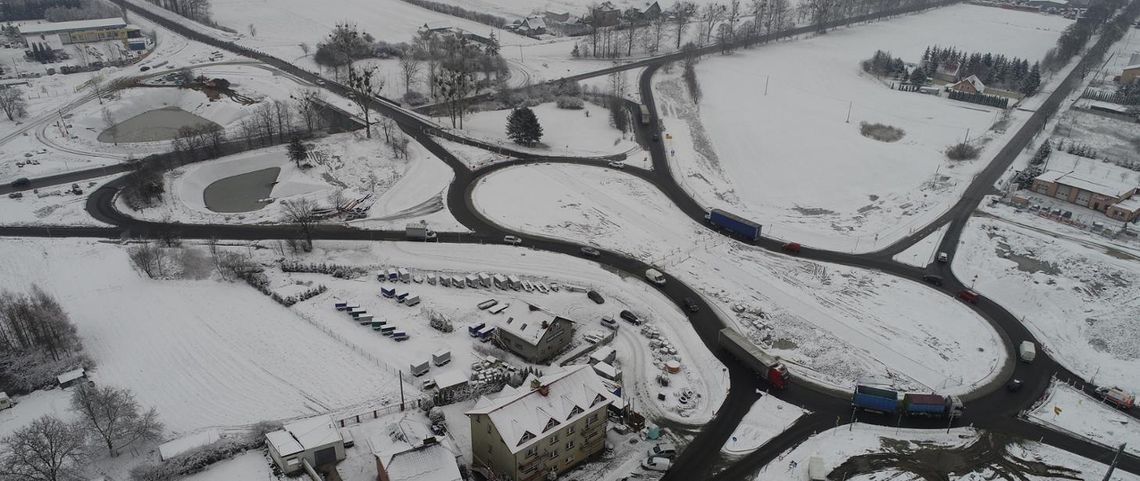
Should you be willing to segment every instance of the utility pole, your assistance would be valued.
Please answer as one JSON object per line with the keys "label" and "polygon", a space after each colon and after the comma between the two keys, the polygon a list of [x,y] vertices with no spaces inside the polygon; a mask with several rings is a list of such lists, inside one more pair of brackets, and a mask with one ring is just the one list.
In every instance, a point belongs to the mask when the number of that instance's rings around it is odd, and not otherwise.
{"label": "utility pole", "polygon": [[847,112],[847,116],[845,122],[845,123],[849,123],[850,119],[850,116],[853,104],[853,101],[849,101],[849,107]]}
{"label": "utility pole", "polygon": [[1115,454],[1111,464],[1102,481],[1110,481],[1118,460],[1119,456],[1123,451],[1125,449],[1126,443],[1122,443]]}
{"label": "utility pole", "polygon": [[403,386],[402,375],[402,369],[399,373],[399,377],[400,397],[401,399],[400,408],[402,412],[405,408],[405,403]]}

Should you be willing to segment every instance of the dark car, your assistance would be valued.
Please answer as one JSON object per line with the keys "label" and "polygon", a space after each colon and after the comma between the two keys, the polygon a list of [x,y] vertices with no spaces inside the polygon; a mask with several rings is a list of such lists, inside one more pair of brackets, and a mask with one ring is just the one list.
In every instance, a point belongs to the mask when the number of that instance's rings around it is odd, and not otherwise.
{"label": "dark car", "polygon": [[27,187],[31,185],[31,180],[25,177],[23,178],[19,178],[15,180],[10,184],[12,188],[20,188]]}
{"label": "dark car", "polygon": [[1023,386],[1023,382],[1019,379],[1013,379],[1007,383],[1006,388],[1009,392],[1016,392],[1020,390]]}
{"label": "dark car", "polygon": [[590,290],[587,294],[588,298],[593,301],[597,304],[603,304],[606,300],[596,291]]}
{"label": "dark car", "polygon": [[624,320],[632,324],[636,325],[640,325],[643,321],[636,315],[628,310],[622,310],[619,315]]}
{"label": "dark car", "polygon": [[583,246],[580,250],[582,254],[591,257],[600,257],[600,251],[593,247],[587,246]]}
{"label": "dark car", "polygon": [[937,275],[931,274],[927,274],[922,276],[923,281],[936,286],[943,286],[943,281],[942,277]]}
{"label": "dark car", "polygon": [[684,300],[684,305],[686,310],[692,313],[696,313],[700,310],[700,306],[697,303],[693,298],[686,297]]}

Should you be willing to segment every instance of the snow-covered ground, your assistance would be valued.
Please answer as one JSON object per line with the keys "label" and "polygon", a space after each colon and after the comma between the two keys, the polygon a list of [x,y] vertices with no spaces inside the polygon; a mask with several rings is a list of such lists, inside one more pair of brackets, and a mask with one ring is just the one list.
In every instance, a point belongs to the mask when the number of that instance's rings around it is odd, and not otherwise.
{"label": "snow-covered ground", "polygon": [[[1000,435],[961,428],[949,431],[897,429],[856,423],[852,426],[843,426],[816,434],[791,450],[785,452],[758,472],[754,481],[780,481],[807,479],[809,461],[812,456],[820,457],[829,479],[840,479],[864,481],[918,481],[936,476],[955,481],[979,481],[997,479],[998,473],[1017,473],[1019,480],[1042,481],[1057,479],[1102,480],[1107,465],[1032,441],[1006,439]],[[1113,478],[1122,481],[1134,481],[1140,478],[1118,470]],[[857,456],[863,463],[853,462]]]}
{"label": "snow-covered ground", "polygon": [[30,225],[37,224],[79,226],[107,226],[93,218],[86,212],[87,195],[105,183],[117,177],[117,174],[77,183],[85,194],[77,195],[70,192],[71,184],[65,184],[53,187],[38,189],[38,194],[27,190],[21,198],[13,199],[6,196],[0,198],[0,224],[9,225]]}
{"label": "snow-covered ground", "polygon": [[260,451],[249,451],[238,455],[231,459],[220,462],[210,466],[204,471],[181,478],[185,481],[233,481],[237,480],[250,481],[260,481],[264,480],[273,481],[280,479],[273,474],[270,458]]}
{"label": "snow-covered ground", "polygon": [[624,153],[641,149],[629,134],[623,134],[611,126],[608,109],[589,102],[584,102],[584,108],[579,110],[560,109],[553,103],[546,103],[531,107],[543,128],[543,135],[539,145],[534,147],[519,146],[506,138],[507,119],[512,110],[494,110],[471,113],[464,122],[464,129],[468,135],[506,145],[514,149],[553,155],[596,156]]}
{"label": "snow-covered ground", "polygon": [[936,260],[936,250],[940,244],[949,225],[947,223],[937,230],[902,252],[893,257],[894,260],[908,265],[919,267],[925,267]]}
{"label": "snow-covered ground", "polygon": [[[657,77],[655,91],[664,125],[671,136],[666,142],[675,176],[702,204],[733,211],[764,224],[769,235],[827,249],[872,252],[937,217],[956,200],[961,191],[1029,114],[1015,110],[1003,131],[990,129],[1002,119],[1000,110],[934,96],[900,92],[861,71],[859,63],[881,49],[915,63],[928,45],[951,46],[969,51],[988,51],[1032,59],[1040,59],[1070,21],[1060,17],[971,5],[955,5],[877,23],[832,31],[822,36],[737,52],[730,56],[708,56],[697,67],[703,98],[695,109],[676,68]],[[897,126],[907,133],[899,142],[883,143],[860,135],[861,121]],[[966,137],[985,145],[979,160],[960,162],[948,160],[942,151]],[[1050,88],[1046,85],[1043,92],[1028,102],[1040,101]],[[969,36],[961,33],[963,21],[971,26]]]}
{"label": "snow-covered ground", "polygon": [[581,242],[620,252],[658,266],[697,289],[738,328],[791,363],[794,372],[825,383],[849,388],[862,378],[880,377],[900,388],[965,393],[993,378],[1007,359],[999,338],[987,323],[962,304],[946,296],[934,294],[923,285],[872,271],[808,262],[750,247],[713,233],[685,218],[662,193],[642,180],[608,169],[570,165],[540,165],[507,168],[482,179],[474,192],[476,208],[496,223],[526,232]]}
{"label": "snow-covered ground", "polygon": [[730,437],[722,448],[723,453],[734,456],[742,456],[758,449],[790,426],[798,419],[809,412],[799,407],[782,401],[771,395],[764,395],[754,403],[752,407],[738,425]]}
{"label": "snow-covered ground", "polygon": [[[120,209],[135,216],[147,219],[205,223],[270,223],[284,221],[282,201],[307,198],[322,206],[332,206],[332,196],[341,191],[345,200],[372,195],[370,208],[366,218],[353,221],[352,225],[369,228],[401,228],[407,223],[424,219],[436,231],[466,231],[448,212],[443,198],[453,174],[448,167],[417,143],[410,143],[408,159],[396,159],[379,135],[368,141],[361,131],[330,136],[313,141],[313,151],[323,154],[323,163],[314,161],[311,169],[300,169],[288,159],[285,146],[270,147],[174,169],[166,174],[167,186],[164,202],[156,207],[134,213],[120,200]],[[281,169],[269,195],[274,201],[257,210],[241,213],[219,213],[206,208],[204,190],[214,182],[236,175],[274,167]]]}
{"label": "snow-covered ground", "polygon": [[1140,381],[1135,374],[1140,371],[1140,337],[1134,328],[1134,321],[1140,312],[1136,291],[1140,281],[1140,267],[1134,255],[991,218],[975,217],[966,225],[953,266],[959,279],[975,279],[974,288],[1021,318],[1052,356],[1072,371],[1100,385],[1119,385],[1131,391],[1140,391]]}
{"label": "snow-covered ground", "polygon": [[1126,451],[1134,455],[1140,455],[1140,424],[1136,419],[1097,399],[1092,398],[1080,391],[1062,382],[1054,381],[1045,397],[1035,407],[1024,414],[1030,421],[1086,439],[1113,449],[1117,448],[1122,443],[1127,443]]}
{"label": "snow-covered ground", "polygon": [[22,396],[13,396],[12,400],[16,403],[12,408],[0,411],[0,437],[5,437],[28,424],[32,421],[44,415],[50,415],[64,419],[72,419],[74,415],[71,409],[71,392],[66,390],[58,389],[36,391]]}

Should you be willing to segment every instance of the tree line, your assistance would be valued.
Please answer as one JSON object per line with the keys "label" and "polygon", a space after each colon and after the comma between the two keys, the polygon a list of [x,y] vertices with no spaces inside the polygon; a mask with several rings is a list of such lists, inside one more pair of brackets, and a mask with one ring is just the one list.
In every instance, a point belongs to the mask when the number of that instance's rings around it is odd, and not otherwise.
{"label": "tree line", "polygon": [[34,284],[25,294],[6,290],[0,291],[0,391],[11,393],[23,393],[51,385],[59,373],[78,365],[91,366],[90,360],[86,358],[76,328],[65,311],[54,297]]}
{"label": "tree line", "polygon": [[986,85],[1007,90],[1017,91],[1029,96],[1035,93],[1041,82],[1041,69],[1039,61],[1031,65],[1028,60],[989,52],[983,53],[968,53],[952,48],[944,48],[937,46],[930,46],[925,50],[919,68],[932,75],[940,70],[956,71],[956,81],[975,75]]}
{"label": "tree line", "polygon": [[217,26],[212,20],[211,15],[211,5],[209,0],[147,0],[148,2],[191,20],[208,25]]}
{"label": "tree line", "polygon": [[82,0],[8,0],[0,3],[0,17],[6,21],[33,20],[45,18],[45,12],[50,9],[55,8],[78,8],[82,5]]}
{"label": "tree line", "polygon": [[74,6],[68,5],[60,5],[47,8],[44,12],[44,19],[53,22],[75,21],[82,20],[122,17],[123,13],[120,8],[103,0],[79,0],[78,5]]}

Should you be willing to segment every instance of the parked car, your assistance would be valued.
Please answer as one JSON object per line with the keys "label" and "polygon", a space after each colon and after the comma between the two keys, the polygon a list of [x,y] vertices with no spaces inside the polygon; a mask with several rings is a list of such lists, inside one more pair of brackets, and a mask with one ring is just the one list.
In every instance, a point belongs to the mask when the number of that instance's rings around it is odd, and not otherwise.
{"label": "parked car", "polygon": [[422,380],[421,388],[425,391],[435,389],[437,385],[434,379],[428,379],[423,381]]}
{"label": "parked car", "polygon": [[580,249],[582,254],[591,257],[600,257],[600,251],[593,247],[589,246],[585,246]]}
{"label": "parked car", "polygon": [[612,161],[608,162],[608,164],[611,168],[622,169],[625,167],[625,163],[620,161]]}
{"label": "parked car", "polygon": [[522,243],[522,239],[517,236],[511,235],[506,235],[503,240],[506,244],[519,245]]}
{"label": "parked car", "polygon": [[590,290],[587,294],[588,298],[593,301],[597,304],[604,304],[605,300],[597,291]]}
{"label": "parked car", "polygon": [[686,297],[684,300],[684,305],[686,310],[693,313],[699,312],[700,308],[696,301],[692,298]]}
{"label": "parked car", "polygon": [[660,458],[673,459],[677,454],[675,445],[671,443],[659,443],[648,450],[648,454],[649,458],[660,457]]}
{"label": "parked car", "polygon": [[669,469],[671,464],[671,460],[660,457],[653,457],[642,461],[641,465],[643,469],[651,471],[665,471]]}
{"label": "parked car", "polygon": [[25,177],[15,179],[11,184],[10,184],[12,188],[22,188],[27,187],[31,185],[31,180]]}
{"label": "parked car", "polygon": [[635,314],[628,310],[622,310],[619,315],[622,319],[632,324],[637,325],[642,324],[642,320]]}
{"label": "parked car", "polygon": [[937,275],[931,274],[926,274],[922,276],[923,281],[936,286],[943,286],[943,281],[942,277]]}
{"label": "parked car", "polygon": [[659,271],[653,268],[651,268],[646,270],[645,274],[646,278],[655,284],[662,285],[666,283],[666,279],[664,275]]}
{"label": "parked car", "polygon": [[947,253],[945,252],[939,252],[936,258],[939,263],[946,263],[949,261],[949,257]]}
{"label": "parked car", "polygon": [[8,194],[8,197],[12,199],[18,199],[23,197],[23,193],[21,192],[13,192]]}
{"label": "parked car", "polygon": [[796,254],[800,253],[802,247],[800,243],[794,242],[790,242],[783,245],[782,249],[787,252]]}
{"label": "parked car", "polygon": [[611,329],[616,330],[618,329],[618,325],[614,319],[610,316],[606,315],[601,318],[600,323],[605,327]]}

